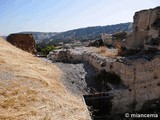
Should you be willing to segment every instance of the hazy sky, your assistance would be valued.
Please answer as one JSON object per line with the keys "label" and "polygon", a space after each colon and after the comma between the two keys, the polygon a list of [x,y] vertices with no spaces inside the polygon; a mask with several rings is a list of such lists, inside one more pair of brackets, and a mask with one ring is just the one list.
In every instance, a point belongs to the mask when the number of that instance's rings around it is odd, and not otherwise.
{"label": "hazy sky", "polygon": [[160,5],[160,0],[0,0],[0,35],[7,35],[14,32],[29,31],[55,32],[59,32],[78,28],[92,26],[107,25],[128,22],[132,22],[134,13],[137,11],[144,9],[152,8]]}

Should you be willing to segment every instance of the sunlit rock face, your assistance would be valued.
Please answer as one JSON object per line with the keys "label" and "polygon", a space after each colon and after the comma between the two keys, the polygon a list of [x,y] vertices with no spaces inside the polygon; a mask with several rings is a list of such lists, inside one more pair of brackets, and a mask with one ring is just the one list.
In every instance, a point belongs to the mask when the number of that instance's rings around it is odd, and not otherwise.
{"label": "sunlit rock face", "polygon": [[131,49],[156,49],[160,50],[160,7],[155,7],[157,8],[147,10],[143,10],[135,13],[134,17],[133,28],[133,32],[130,34],[128,36],[125,42],[125,44],[126,48]]}

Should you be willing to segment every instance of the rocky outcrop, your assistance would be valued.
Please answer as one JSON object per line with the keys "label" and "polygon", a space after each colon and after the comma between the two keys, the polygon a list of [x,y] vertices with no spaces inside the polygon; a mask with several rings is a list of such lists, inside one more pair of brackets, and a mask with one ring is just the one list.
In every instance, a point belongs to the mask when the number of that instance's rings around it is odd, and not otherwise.
{"label": "rocky outcrop", "polygon": [[104,43],[102,39],[99,39],[97,40],[92,41],[86,46],[91,47],[92,46],[97,47],[104,46]]}
{"label": "rocky outcrop", "polygon": [[[106,74],[110,74],[110,73],[120,77],[121,82],[118,86],[114,84],[113,83],[114,78],[110,77],[111,79],[105,81],[103,81],[102,89],[103,88],[107,86],[106,85],[110,85],[107,87],[112,88],[108,92],[114,96],[112,100],[111,100],[113,107],[112,105],[111,113],[122,113],[136,111],[141,110],[141,109],[143,105],[147,100],[151,100],[158,99],[160,95],[159,90],[160,92],[160,86],[159,88],[160,80],[160,54],[159,52],[154,54],[147,54],[147,53],[142,55],[129,57],[127,58],[112,58],[101,56],[101,55],[94,52],[91,52],[87,50],[89,48],[82,47],[84,48],[79,48],[64,50],[59,50],[52,52],[48,55],[48,58],[54,61],[58,60],[59,61],[63,60],[75,62],[73,61],[86,61],[96,68],[99,72],[105,70]],[[62,52],[63,51],[64,55],[62,58]],[[106,90],[102,91],[100,92],[106,92]],[[106,81],[113,81],[108,83],[109,82]],[[103,82],[107,82],[106,84]]]}
{"label": "rocky outcrop", "polygon": [[121,46],[121,44],[122,40],[123,40],[127,37],[127,33],[123,31],[124,32],[118,32],[111,35],[111,34],[102,33],[99,37],[99,39],[94,41],[91,41],[88,46],[100,47],[101,46],[113,47],[117,48],[118,44]]}
{"label": "rocky outcrop", "polygon": [[108,46],[112,46],[114,42],[112,39],[112,36],[110,34],[102,33],[101,36],[102,42],[103,40],[104,45]]}
{"label": "rocky outcrop", "polygon": [[35,45],[35,41],[33,36],[31,35],[33,34],[12,34],[7,37],[7,41],[11,43],[13,45],[21,49],[30,53],[35,54],[36,52]]}
{"label": "rocky outcrop", "polygon": [[128,49],[137,49],[135,50],[142,49],[153,49],[160,50],[160,7],[155,7],[157,8],[147,10],[143,10],[135,13],[134,17],[133,28],[133,32],[127,36],[127,38],[124,44],[124,46]]}
{"label": "rocky outcrop", "polygon": [[118,32],[113,34],[112,36],[113,38],[112,39],[119,41],[120,41],[124,40],[127,36],[127,32],[123,32],[125,31],[121,32]]}

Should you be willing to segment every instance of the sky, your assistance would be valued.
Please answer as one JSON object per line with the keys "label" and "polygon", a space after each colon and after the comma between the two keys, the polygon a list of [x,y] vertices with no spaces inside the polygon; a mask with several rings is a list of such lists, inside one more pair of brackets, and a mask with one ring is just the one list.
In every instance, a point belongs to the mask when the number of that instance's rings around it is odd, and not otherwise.
{"label": "sky", "polygon": [[29,31],[50,32],[60,32],[74,29],[92,26],[100,26],[109,25],[128,22],[133,22],[133,16],[135,12],[140,10],[152,8],[159,6],[160,6],[160,0],[0,0],[0,35],[7,35],[13,33],[25,31]]}

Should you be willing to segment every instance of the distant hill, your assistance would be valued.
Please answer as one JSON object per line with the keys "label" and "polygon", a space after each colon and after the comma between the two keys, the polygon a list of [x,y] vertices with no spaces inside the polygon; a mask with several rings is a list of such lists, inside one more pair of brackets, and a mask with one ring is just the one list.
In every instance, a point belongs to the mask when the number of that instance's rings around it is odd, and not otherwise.
{"label": "distant hill", "polygon": [[19,32],[22,33],[26,33],[33,34],[34,37],[37,44],[39,43],[46,44],[55,44],[61,42],[67,43],[70,42],[79,40],[80,41],[86,41],[95,39],[98,36],[102,33],[112,34],[118,32],[122,31],[131,32],[132,30],[132,23],[130,22],[126,23],[122,23],[113,25],[101,26],[89,27],[76,29],[63,32],[32,32]]}
{"label": "distant hill", "polygon": [[90,27],[77,29],[71,30],[64,32],[62,32],[56,35],[51,37],[49,41],[47,40],[45,40],[45,42],[47,41],[47,44],[53,44],[57,42],[70,42],[76,40],[84,41],[91,40],[98,36],[102,33],[112,34],[117,32],[124,31],[128,32],[132,31],[132,23],[130,22],[126,23],[117,24],[113,25],[101,26]]}
{"label": "distant hill", "polygon": [[58,34],[58,32],[20,32],[23,33],[33,34],[33,35],[35,39],[36,43],[39,43],[43,41],[41,40],[45,41],[43,40],[47,40],[52,37]]}

